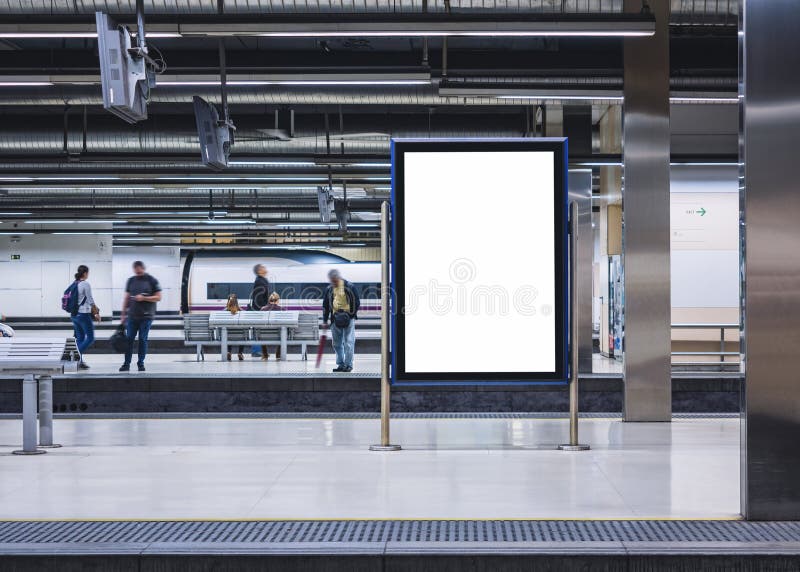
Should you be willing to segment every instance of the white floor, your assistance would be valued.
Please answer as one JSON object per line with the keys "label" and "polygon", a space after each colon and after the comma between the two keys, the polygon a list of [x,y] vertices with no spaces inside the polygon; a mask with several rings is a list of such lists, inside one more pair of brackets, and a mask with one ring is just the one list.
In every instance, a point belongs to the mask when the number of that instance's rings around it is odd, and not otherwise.
{"label": "white floor", "polygon": [[370,453],[366,447],[379,438],[378,420],[306,419],[56,420],[55,435],[66,446],[39,456],[22,457],[9,454],[21,442],[21,420],[0,420],[0,518],[8,519],[508,519],[736,518],[739,512],[739,421],[735,419],[676,420],[668,424],[623,423],[617,420],[593,419],[581,420],[581,439],[594,447],[590,452],[569,453],[553,450],[554,445],[568,438],[565,420],[443,419],[392,420],[393,440],[405,446],[400,453]]}

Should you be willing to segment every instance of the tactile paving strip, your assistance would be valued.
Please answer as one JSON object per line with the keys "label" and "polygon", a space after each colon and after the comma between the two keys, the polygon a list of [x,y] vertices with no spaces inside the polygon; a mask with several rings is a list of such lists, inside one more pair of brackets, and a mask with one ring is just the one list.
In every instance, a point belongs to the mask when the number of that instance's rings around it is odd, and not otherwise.
{"label": "tactile paving strip", "polygon": [[304,521],[184,522],[0,522],[0,543],[288,543],[393,542],[397,543],[434,542],[529,542],[694,542],[800,542],[800,522],[689,521],[440,521],[411,520],[407,521]]}

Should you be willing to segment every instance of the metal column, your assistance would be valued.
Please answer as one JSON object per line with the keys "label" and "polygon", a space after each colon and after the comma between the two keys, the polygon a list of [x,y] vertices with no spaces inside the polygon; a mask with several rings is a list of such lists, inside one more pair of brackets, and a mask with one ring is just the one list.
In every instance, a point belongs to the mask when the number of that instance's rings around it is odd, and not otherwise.
{"label": "metal column", "polygon": [[[671,420],[670,259],[670,202],[669,173],[670,151],[669,104],[669,0],[650,0],[649,4],[656,19],[656,34],[652,37],[624,39],[624,88],[623,159],[624,166],[623,211],[624,313],[624,416],[626,421],[667,421]],[[643,6],[641,0],[625,0],[625,11],[639,12]]]}
{"label": "metal column", "polygon": [[391,444],[390,437],[390,406],[391,396],[390,373],[390,331],[389,324],[391,308],[390,254],[390,210],[388,202],[383,202],[381,208],[381,395],[380,399],[381,407],[381,444],[369,446],[371,451],[396,451],[401,449],[400,445]]}
{"label": "metal column", "polygon": [[23,381],[22,391],[23,403],[23,449],[13,451],[13,454],[22,455],[33,455],[46,453],[43,450],[37,449],[37,383],[34,374],[25,374]]}
{"label": "metal column", "polygon": [[592,335],[592,269],[593,247],[592,214],[592,169],[578,170],[571,170],[569,172],[568,193],[570,202],[577,203],[577,219],[579,247],[577,251],[577,278],[579,297],[577,301],[578,313],[577,333],[578,339],[578,373],[592,373],[593,340]]}
{"label": "metal column", "polygon": [[53,378],[49,375],[42,375],[39,379],[39,391],[38,395],[39,403],[39,448],[58,448],[62,445],[53,443]]}
{"label": "metal column", "polygon": [[744,409],[742,427],[742,513],[750,520],[800,520],[800,391],[797,356],[800,345],[800,199],[797,177],[797,137],[800,127],[800,11],[796,0],[741,0],[740,5],[740,159],[744,179],[743,208],[744,272],[742,286],[743,349],[745,361]]}

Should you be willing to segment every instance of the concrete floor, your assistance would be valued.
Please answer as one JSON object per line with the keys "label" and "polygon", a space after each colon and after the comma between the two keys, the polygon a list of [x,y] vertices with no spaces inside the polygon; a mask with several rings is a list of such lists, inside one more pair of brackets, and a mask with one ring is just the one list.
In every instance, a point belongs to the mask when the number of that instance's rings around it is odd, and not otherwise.
{"label": "concrete floor", "polygon": [[378,420],[312,419],[203,419],[56,420],[55,439],[66,446],[39,456],[21,457],[9,454],[21,441],[21,420],[0,420],[0,519],[518,519],[735,518],[739,512],[739,421],[735,419],[683,419],[664,424],[626,423],[608,419],[581,420],[581,439],[594,447],[590,452],[569,453],[552,450],[554,445],[567,439],[567,421],[555,419],[405,419],[392,421],[393,440],[405,447],[400,453],[377,453],[366,450],[379,436]]}
{"label": "concrete floor", "polygon": [[[205,376],[264,377],[287,375],[309,375],[332,374],[332,369],[336,367],[335,354],[324,354],[320,367],[316,369],[316,351],[309,353],[308,360],[301,360],[300,354],[289,354],[287,361],[277,361],[272,353],[266,362],[245,353],[244,361],[239,361],[234,349],[231,362],[221,361],[219,353],[207,354],[205,361],[197,362],[194,354],[149,354],[146,359],[146,376],[175,376],[196,378]],[[85,358],[91,369],[85,371],[80,371],[71,375],[83,376],[92,375],[122,375],[118,371],[124,356],[113,354],[88,354]],[[354,372],[378,376],[380,372],[379,354],[357,354],[354,361]],[[134,353],[131,371],[124,375],[137,376],[143,375],[136,370],[136,354]],[[274,353],[274,348],[269,349]]]}

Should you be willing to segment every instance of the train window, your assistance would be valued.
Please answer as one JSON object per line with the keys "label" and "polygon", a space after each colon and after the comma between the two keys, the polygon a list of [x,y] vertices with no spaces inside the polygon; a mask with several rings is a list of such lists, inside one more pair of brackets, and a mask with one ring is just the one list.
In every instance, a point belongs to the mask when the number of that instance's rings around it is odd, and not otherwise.
{"label": "train window", "polygon": [[[321,298],[328,284],[324,282],[313,283],[298,282],[294,283],[271,283],[271,289],[283,299],[317,300]],[[226,300],[231,293],[235,293],[240,301],[250,300],[252,292],[252,283],[207,283],[207,300]],[[380,298],[381,283],[354,283],[354,287],[360,298],[371,299],[376,299]]]}
{"label": "train window", "polygon": [[207,283],[207,299],[227,299],[229,295],[230,291],[230,284],[224,283]]}

